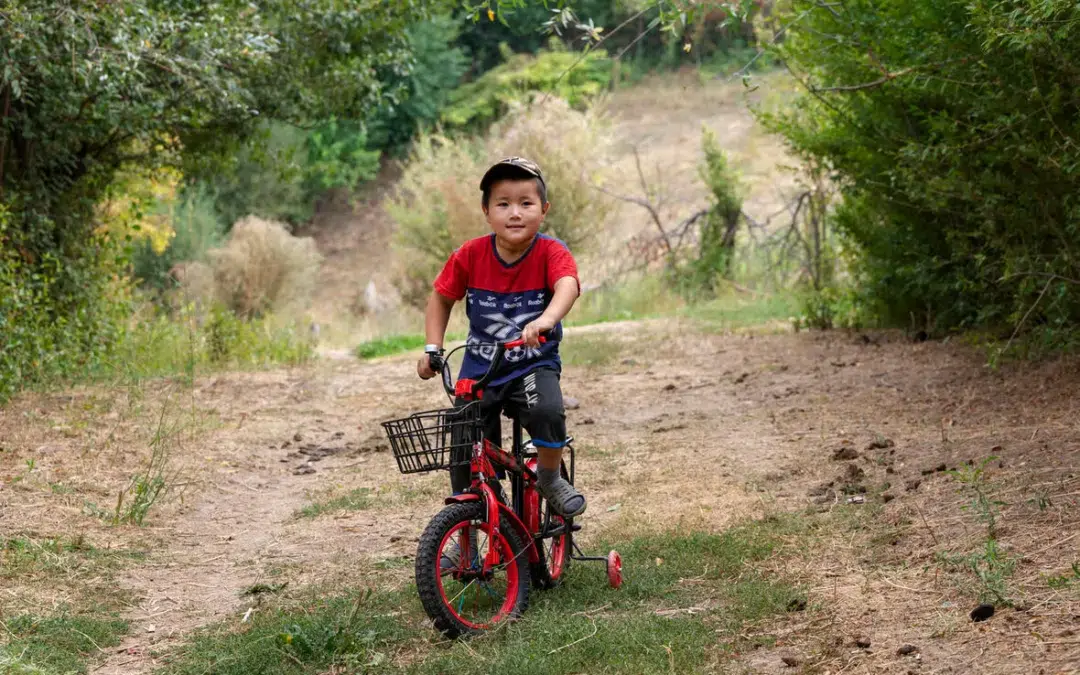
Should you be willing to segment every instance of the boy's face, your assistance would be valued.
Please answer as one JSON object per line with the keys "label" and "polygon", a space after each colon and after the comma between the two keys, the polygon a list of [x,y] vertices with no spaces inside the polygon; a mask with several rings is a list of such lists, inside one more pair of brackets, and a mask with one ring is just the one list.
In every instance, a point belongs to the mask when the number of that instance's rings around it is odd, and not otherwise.
{"label": "boy's face", "polygon": [[488,205],[485,209],[486,219],[498,240],[512,249],[528,245],[536,235],[548,211],[549,203],[542,204],[536,183],[534,179],[516,180],[506,180],[496,181],[491,187]]}

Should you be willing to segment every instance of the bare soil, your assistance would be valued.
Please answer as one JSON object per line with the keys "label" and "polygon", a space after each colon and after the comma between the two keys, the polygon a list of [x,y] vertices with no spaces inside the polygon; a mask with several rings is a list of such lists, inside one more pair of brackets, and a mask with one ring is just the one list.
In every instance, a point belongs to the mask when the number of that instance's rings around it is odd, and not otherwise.
{"label": "bare soil", "polygon": [[[1080,669],[1080,641],[1074,633],[1080,607],[1077,584],[1051,587],[1048,577],[1065,574],[1079,557],[1080,433],[1077,417],[1077,360],[990,371],[979,354],[958,344],[912,343],[900,335],[700,333],[689,323],[612,324],[570,332],[568,343],[602,337],[617,352],[604,368],[567,367],[563,390],[582,404],[567,414],[581,457],[579,483],[590,501],[584,541],[678,527],[716,531],[737,520],[808,509],[874,509],[863,530],[829,536],[794,568],[784,569],[808,586],[811,610],[759,631],[781,636],[777,646],[739,657],[748,672],[791,672],[781,658],[795,658],[805,672],[920,673],[1061,673]],[[94,389],[22,397],[0,410],[0,536],[83,537],[95,547],[140,547],[150,554],[116,572],[115,586],[127,600],[132,633],[94,673],[144,673],[152,669],[160,653],[209,621],[240,621],[247,610],[260,611],[259,599],[242,594],[256,584],[356,584],[380,574],[375,566],[408,558],[428,517],[439,509],[445,476],[401,477],[381,437],[378,421],[444,403],[438,388],[413,376],[411,356],[366,363],[325,360],[307,368],[201,378],[192,390],[159,383],[134,399],[125,391]],[[969,620],[981,584],[972,572],[949,570],[936,556],[979,551],[987,536],[959,483],[944,471],[993,456],[984,483],[1001,505],[997,533],[1002,549],[1019,561],[1006,583],[1013,607],[1001,606],[988,622]],[[167,417],[188,420],[171,447],[178,491],[151,512],[145,526],[110,526],[86,510],[86,500],[109,506],[150,452],[146,444],[164,408]],[[16,583],[0,591],[0,609],[6,614],[67,603],[50,584]],[[299,518],[305,504],[366,487],[377,496],[374,508]]]}

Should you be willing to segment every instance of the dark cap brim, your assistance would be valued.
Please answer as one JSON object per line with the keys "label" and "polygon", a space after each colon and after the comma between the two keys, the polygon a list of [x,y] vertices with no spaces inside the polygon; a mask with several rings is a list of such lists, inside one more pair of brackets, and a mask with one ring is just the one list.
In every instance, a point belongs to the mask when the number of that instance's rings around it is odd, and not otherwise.
{"label": "dark cap brim", "polygon": [[500,161],[488,169],[483,176],[480,185],[480,190],[484,191],[488,190],[494,181],[507,177],[532,177],[538,179],[547,186],[543,176],[540,171],[521,164],[509,161]]}

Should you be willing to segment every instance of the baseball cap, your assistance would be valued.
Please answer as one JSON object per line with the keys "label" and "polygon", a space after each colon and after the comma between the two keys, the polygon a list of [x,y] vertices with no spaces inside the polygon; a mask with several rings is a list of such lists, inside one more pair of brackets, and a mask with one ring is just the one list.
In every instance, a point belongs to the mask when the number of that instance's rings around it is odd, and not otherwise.
{"label": "baseball cap", "polygon": [[481,191],[486,191],[494,181],[509,173],[524,173],[539,179],[546,189],[546,183],[539,165],[528,159],[520,157],[510,157],[501,160],[489,168],[482,178],[480,185]]}

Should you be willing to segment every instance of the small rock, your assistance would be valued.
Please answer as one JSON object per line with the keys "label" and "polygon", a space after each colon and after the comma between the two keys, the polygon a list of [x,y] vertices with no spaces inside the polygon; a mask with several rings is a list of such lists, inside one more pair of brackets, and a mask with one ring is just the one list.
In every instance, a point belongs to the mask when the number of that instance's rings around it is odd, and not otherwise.
{"label": "small rock", "polygon": [[855,645],[862,649],[868,649],[871,645],[871,640],[867,637],[860,637],[855,639]]}
{"label": "small rock", "polygon": [[316,471],[314,467],[308,466],[307,465],[296,468],[293,473],[295,475],[305,475],[314,474]]}
{"label": "small rock", "polygon": [[748,378],[750,374],[749,372],[744,372],[734,380],[734,384],[740,384],[744,382]]}
{"label": "small rock", "polygon": [[290,447],[292,443],[291,441],[287,440],[281,445],[281,449],[286,449]]}
{"label": "small rock", "polygon": [[400,541],[404,538],[403,537],[399,535],[394,535],[389,538],[390,543],[395,543]]}
{"label": "small rock", "polygon": [[333,438],[338,439],[344,437],[345,433],[346,432],[341,431],[337,431],[333,433]]}
{"label": "small rock", "polygon": [[563,400],[564,402],[564,408],[567,410],[575,410],[581,407],[580,401],[574,397],[568,396],[564,396]]}
{"label": "small rock", "polygon": [[884,503],[888,503],[895,499],[895,496],[889,493],[883,493],[881,496]]}
{"label": "small rock", "polygon": [[979,605],[971,611],[970,616],[973,622],[981,622],[987,620],[993,616],[995,612],[995,607],[991,604],[984,604]]}
{"label": "small rock", "polygon": [[584,425],[591,425],[595,424],[595,420],[594,419],[590,417],[591,418],[586,418],[580,421],[579,424]]}
{"label": "small rock", "polygon": [[838,448],[833,452],[832,459],[837,461],[846,460],[853,460],[859,458],[859,452],[852,446],[848,445],[844,445]]}
{"label": "small rock", "polygon": [[897,654],[901,656],[911,655],[919,651],[917,646],[909,644],[906,644],[897,649]]}
{"label": "small rock", "polygon": [[788,667],[795,667],[800,664],[800,660],[795,656],[789,654],[781,655],[781,661]]}
{"label": "small rock", "polygon": [[921,484],[921,479],[914,479],[906,482],[905,485],[905,491],[915,491]]}
{"label": "small rock", "polygon": [[934,471],[937,472],[943,472],[947,470],[947,465],[944,463],[940,463],[935,467]]}
{"label": "small rock", "polygon": [[636,360],[628,358],[629,359],[623,359],[621,362],[622,365],[629,366],[635,366],[639,364]]}
{"label": "small rock", "polygon": [[676,385],[672,383],[670,383],[663,387],[663,391],[673,391],[676,389]]}
{"label": "small rock", "polygon": [[294,434],[293,439],[296,442],[301,442],[304,440],[303,439],[302,435],[298,432]]}
{"label": "small rock", "polygon": [[895,470],[893,466],[890,466],[886,467],[886,474],[895,474]]}

